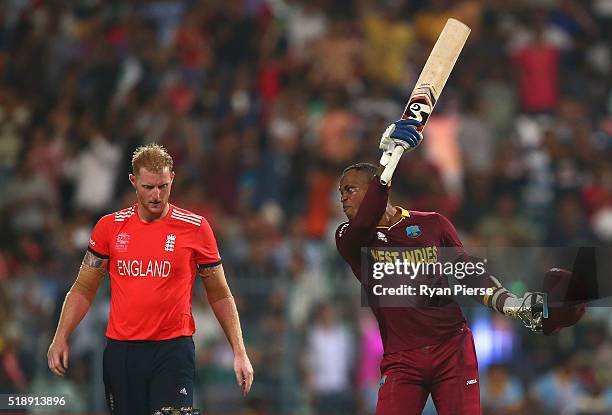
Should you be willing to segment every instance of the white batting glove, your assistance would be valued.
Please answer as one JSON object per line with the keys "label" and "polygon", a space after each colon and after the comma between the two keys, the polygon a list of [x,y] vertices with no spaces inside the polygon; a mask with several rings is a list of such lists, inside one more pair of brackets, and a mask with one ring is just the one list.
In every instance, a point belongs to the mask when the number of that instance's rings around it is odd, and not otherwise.
{"label": "white batting glove", "polygon": [[391,138],[391,134],[392,134],[395,128],[395,124],[390,124],[387,128],[383,133],[380,140],[379,147],[383,152],[392,152],[395,146],[395,144],[393,138]]}

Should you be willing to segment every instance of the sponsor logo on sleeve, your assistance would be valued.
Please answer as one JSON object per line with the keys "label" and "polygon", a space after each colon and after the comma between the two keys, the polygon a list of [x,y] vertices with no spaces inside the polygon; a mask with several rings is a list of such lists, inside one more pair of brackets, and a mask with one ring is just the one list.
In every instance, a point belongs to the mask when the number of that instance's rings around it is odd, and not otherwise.
{"label": "sponsor logo on sleeve", "polygon": [[341,226],[338,232],[338,237],[340,238],[342,237],[345,230],[348,227],[349,223],[347,222],[342,225]]}

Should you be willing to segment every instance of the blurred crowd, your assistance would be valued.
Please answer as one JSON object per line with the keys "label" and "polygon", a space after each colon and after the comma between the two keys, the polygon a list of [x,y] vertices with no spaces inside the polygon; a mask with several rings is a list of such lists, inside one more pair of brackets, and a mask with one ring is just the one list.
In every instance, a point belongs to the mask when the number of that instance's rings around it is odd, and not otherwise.
{"label": "blurred crowd", "polygon": [[[227,274],[237,298],[247,344],[255,369],[255,386],[249,398],[243,401],[233,379],[231,351],[197,284],[193,310],[196,321],[197,383],[196,402],[210,413],[287,414],[370,414],[375,405],[382,348],[375,320],[360,305],[359,287],[335,251],[333,233],[343,219],[337,188],[339,172],[354,161],[377,161],[379,135],[399,114],[446,19],[452,16],[471,26],[471,35],[428,125],[423,146],[403,158],[393,181],[392,202],[414,210],[435,210],[447,216],[458,229],[466,246],[606,246],[612,242],[612,6],[609,0],[465,0],[227,0],[185,1],[163,0],[105,1],[3,0],[0,15],[0,392],[70,395],[69,411],[102,411],[101,358],[110,292],[107,282],[101,287],[91,310],[71,339],[71,361],[67,379],[54,379],[47,369],[45,353],[58,320],[62,299],[74,280],[94,223],[102,215],[135,203],[128,177],[132,150],[152,141],[165,145],[174,158],[176,175],[171,202],[207,217],[216,233]],[[484,414],[612,414],[612,319],[605,309],[593,308],[579,326],[552,338],[534,337],[527,330],[485,313],[493,326],[507,324],[516,337],[511,358],[481,368]]]}

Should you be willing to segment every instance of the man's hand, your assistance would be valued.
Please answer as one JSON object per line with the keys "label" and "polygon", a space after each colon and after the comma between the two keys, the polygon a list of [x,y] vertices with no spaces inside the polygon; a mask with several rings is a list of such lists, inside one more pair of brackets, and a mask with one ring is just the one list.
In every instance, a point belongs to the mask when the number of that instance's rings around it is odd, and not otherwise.
{"label": "man's hand", "polygon": [[415,120],[408,119],[397,121],[389,126],[385,131],[382,136],[378,147],[385,152],[392,152],[394,147],[399,145],[399,146],[403,147],[405,152],[411,151],[419,145],[423,138],[422,134],[418,130],[422,125],[421,123]]}
{"label": "man's hand", "polygon": [[392,152],[395,146],[394,140],[390,137],[391,131],[392,133],[395,128],[395,124],[390,124],[387,128],[382,135],[379,144],[379,149],[383,151],[384,152]]}
{"label": "man's hand", "polygon": [[504,301],[503,308],[503,313],[508,316],[520,320],[526,327],[535,332],[542,332],[543,328],[543,319],[548,317],[546,297],[544,293],[536,292],[526,292],[523,297],[518,297],[511,295]]}
{"label": "man's hand", "polygon": [[68,343],[64,340],[54,339],[49,347],[47,356],[48,360],[48,366],[52,372],[58,376],[63,377],[68,367],[69,349]]}
{"label": "man's hand", "polygon": [[235,355],[234,360],[234,369],[238,384],[243,387],[243,396],[246,396],[249,392],[253,383],[254,375],[254,371],[246,352]]}

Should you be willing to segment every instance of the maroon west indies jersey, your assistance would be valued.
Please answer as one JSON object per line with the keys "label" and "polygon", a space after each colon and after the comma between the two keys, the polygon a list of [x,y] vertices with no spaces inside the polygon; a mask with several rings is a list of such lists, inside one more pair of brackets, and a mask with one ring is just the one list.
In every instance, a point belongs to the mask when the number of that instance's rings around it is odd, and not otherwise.
{"label": "maroon west indies jersey", "polygon": [[[463,247],[452,224],[443,216],[434,212],[426,212],[408,211],[401,208],[402,218],[389,227],[378,226],[387,206],[389,188],[381,184],[379,178],[375,177],[371,182],[356,216],[338,227],[335,237],[338,251],[351,268],[358,280],[363,283],[362,272],[362,247],[405,247],[409,250],[420,250],[422,256],[427,256],[441,247]],[[452,298],[446,298],[443,305],[410,307],[381,307],[370,304],[378,322],[385,354],[437,344],[460,332],[467,324],[459,306]]]}

